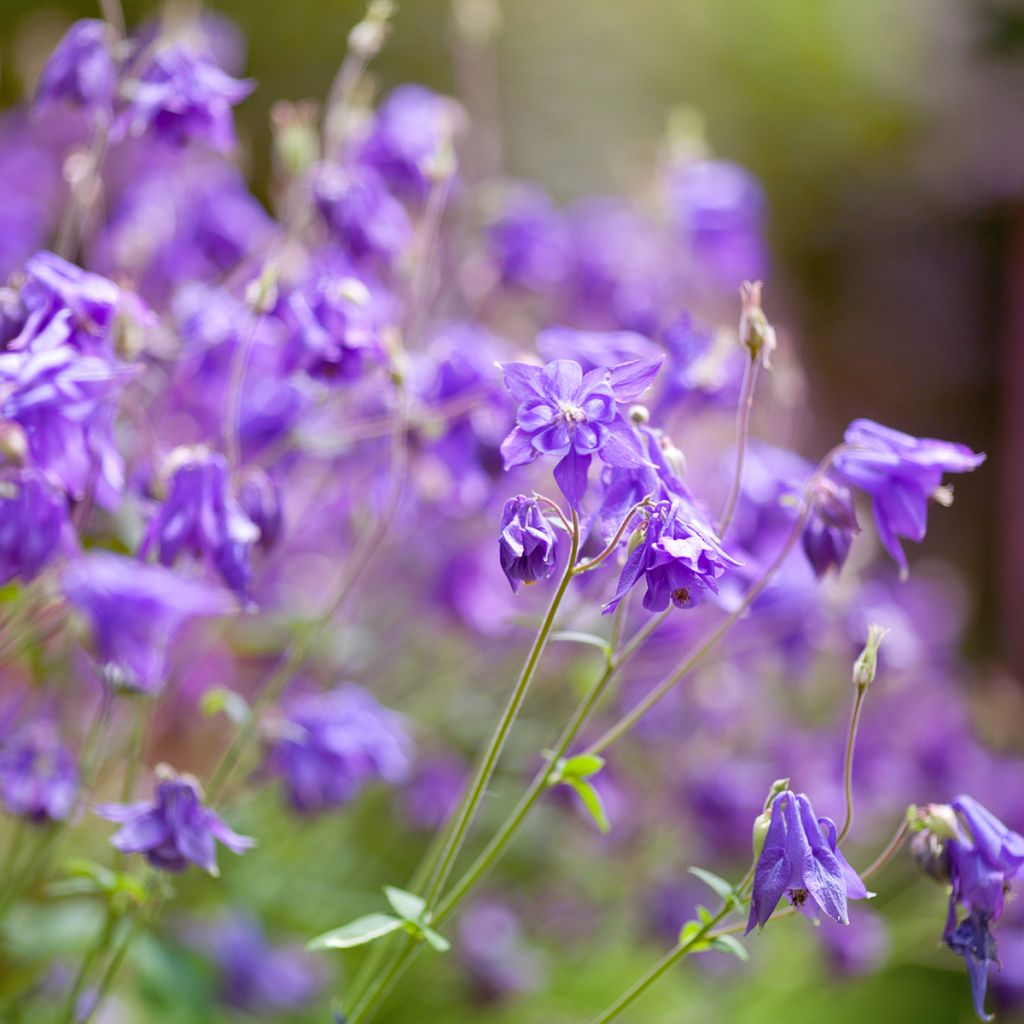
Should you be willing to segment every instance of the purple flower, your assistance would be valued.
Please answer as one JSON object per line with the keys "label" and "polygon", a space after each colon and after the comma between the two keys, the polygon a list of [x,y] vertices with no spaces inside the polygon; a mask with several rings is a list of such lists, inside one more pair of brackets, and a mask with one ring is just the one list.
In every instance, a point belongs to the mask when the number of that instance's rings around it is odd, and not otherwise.
{"label": "purple flower", "polygon": [[812,498],[813,502],[810,516],[802,536],[803,549],[816,575],[820,580],[832,567],[839,573],[848,555],[854,535],[860,532],[856,517],[852,496],[849,489],[826,477],[817,480]]}
{"label": "purple flower", "polygon": [[101,804],[94,807],[95,814],[122,825],[110,840],[114,847],[124,853],[144,853],[148,862],[154,867],[169,872],[183,872],[191,862],[216,877],[219,873],[216,856],[217,841],[238,855],[253,847],[256,840],[234,833],[221,818],[202,803],[198,782],[190,776],[176,774],[165,766],[160,766],[153,800],[122,804]]}
{"label": "purple flower", "polygon": [[704,591],[718,592],[717,580],[728,568],[740,565],[723,551],[711,533],[696,522],[696,513],[688,518],[688,511],[682,502],[663,500],[658,503],[651,514],[642,539],[629,556],[622,570],[615,595],[602,609],[605,614],[612,612],[630,589],[642,580],[647,584],[643,604],[650,612],[666,610],[670,603],[679,608],[689,608],[699,603]]}
{"label": "purple flower", "polygon": [[229,912],[213,924],[205,922],[189,929],[189,936],[197,946],[213,958],[219,974],[218,995],[223,1003],[247,1014],[268,1015],[304,1008],[319,995],[325,980],[321,963],[299,946],[271,944],[258,920],[245,912]]}
{"label": "purple flower", "polygon": [[557,551],[557,538],[551,525],[543,514],[537,501],[519,495],[506,501],[500,521],[499,549],[502,568],[515,593],[520,583],[531,584],[548,577],[554,570]]}
{"label": "purple flower", "polygon": [[245,516],[254,523],[259,531],[258,545],[267,552],[275,547],[281,535],[284,522],[284,513],[280,489],[275,479],[258,467],[250,467],[243,472],[238,489],[238,503]]}
{"label": "purple flower", "polygon": [[369,134],[362,146],[358,159],[372,168],[393,188],[420,198],[425,197],[431,187],[436,163],[452,145],[464,118],[462,110],[456,102],[421,86],[403,85],[393,90],[377,111]]}
{"label": "purple flower", "polygon": [[964,445],[930,439],[920,439],[861,418],[851,423],[845,434],[845,442],[851,447],[842,450],[834,460],[835,471],[845,482],[863,490],[872,497],[874,516],[882,544],[899,566],[904,576],[909,569],[899,538],[903,537],[919,542],[924,539],[929,498],[948,505],[952,491],[941,486],[944,472],[966,472],[974,469],[985,460],[985,455],[973,452]]}
{"label": "purple flower", "polygon": [[251,581],[250,550],[260,535],[259,528],[246,516],[230,492],[227,460],[220,453],[198,448],[179,450],[170,457],[176,466],[170,481],[168,494],[150,525],[139,553],[142,558],[154,547],[161,565],[170,566],[185,552],[200,557],[217,572],[229,587],[245,600],[249,599]]}
{"label": "purple flower", "polygon": [[300,697],[287,708],[285,722],[268,751],[266,767],[270,773],[282,777],[292,806],[301,813],[318,813],[342,805],[352,799],[368,780],[378,778],[390,783],[399,783],[407,777],[412,761],[412,744],[401,716],[381,706],[370,694],[355,686],[346,685],[327,693]]}
{"label": "purple flower", "polygon": [[111,50],[111,30],[104,21],[92,19],[84,19],[75,22],[68,30],[50,57],[41,74],[36,93],[36,105],[41,110],[53,103],[65,102],[84,107],[105,118],[112,112],[117,73]]}
{"label": "purple flower", "polygon": [[747,934],[756,926],[763,927],[784,895],[805,914],[814,918],[818,910],[840,923],[848,923],[847,900],[867,897],[867,889],[837,848],[837,829],[830,818],[816,818],[808,796],[785,790],[774,799],[764,846],[756,862]]}
{"label": "purple flower", "polygon": [[526,945],[518,918],[509,906],[492,898],[477,902],[466,912],[459,928],[459,953],[473,979],[480,999],[489,1002],[517,994],[536,990],[543,981],[543,962],[540,954]]}
{"label": "purple flower", "polygon": [[203,54],[184,45],[175,45],[157,50],[144,65],[136,81],[124,83],[130,97],[127,107],[115,123],[112,137],[116,141],[128,135],[138,136],[149,130],[156,139],[178,146],[194,141],[204,142],[214,150],[227,153],[235,147],[236,141],[231,108],[246,98],[256,86],[252,81],[234,79]]}
{"label": "purple flower", "polygon": [[0,586],[16,578],[30,582],[51,560],[74,549],[74,535],[69,519],[66,499],[51,487],[42,475],[31,469],[0,469]]}
{"label": "purple flower", "polygon": [[313,194],[319,211],[339,242],[354,260],[373,256],[389,266],[409,246],[413,234],[411,221],[402,203],[389,192],[381,176],[368,166],[345,167],[335,164],[323,164],[318,170],[313,181]]}
{"label": "purple flower", "polygon": [[519,184],[502,197],[502,209],[486,228],[488,245],[503,284],[545,293],[559,286],[568,273],[571,257],[571,245],[566,223],[545,192],[531,185]]}
{"label": "purple flower", "polygon": [[945,935],[945,941],[951,950],[966,960],[975,1011],[980,1019],[987,1021],[993,1019],[993,1015],[986,1013],[984,1009],[990,963],[998,963],[996,943],[990,930],[991,916],[987,911],[975,909],[971,911],[959,924]]}
{"label": "purple flower", "polygon": [[532,462],[541,454],[561,457],[554,471],[556,482],[573,507],[579,509],[586,490],[588,469],[595,452],[609,465],[628,469],[649,464],[637,435],[619,410],[619,404],[633,401],[652,384],[662,360],[637,360],[610,367],[601,367],[584,374],[579,363],[561,358],[541,367],[523,363],[504,363],[505,385],[519,404],[515,426],[500,446],[507,469]]}
{"label": "purple flower", "polygon": [[22,726],[7,738],[0,749],[0,794],[8,811],[38,823],[66,819],[74,808],[79,788],[79,773],[76,758],[63,743],[53,722],[44,717]]}
{"label": "purple flower", "polygon": [[90,622],[96,655],[105,668],[122,686],[149,692],[157,692],[165,684],[169,649],[188,620],[194,617],[224,615],[236,609],[234,602],[227,593],[159,566],[103,552],[97,552],[72,562],[63,573],[64,593],[70,603],[82,611]]}

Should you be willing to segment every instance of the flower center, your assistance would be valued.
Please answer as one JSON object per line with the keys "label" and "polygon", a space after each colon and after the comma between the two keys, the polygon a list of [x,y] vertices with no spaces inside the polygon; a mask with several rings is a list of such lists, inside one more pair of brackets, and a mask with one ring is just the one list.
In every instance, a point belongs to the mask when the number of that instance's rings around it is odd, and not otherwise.
{"label": "flower center", "polygon": [[583,408],[571,402],[564,400],[558,401],[558,417],[564,421],[570,428],[579,423],[585,422],[587,418],[586,414]]}
{"label": "flower center", "polygon": [[679,608],[686,608],[692,604],[692,599],[688,588],[683,587],[675,590],[671,593],[671,598],[674,605]]}
{"label": "flower center", "polygon": [[791,890],[788,894],[791,904],[795,907],[800,907],[806,902],[808,895],[808,891],[803,888],[796,888]]}

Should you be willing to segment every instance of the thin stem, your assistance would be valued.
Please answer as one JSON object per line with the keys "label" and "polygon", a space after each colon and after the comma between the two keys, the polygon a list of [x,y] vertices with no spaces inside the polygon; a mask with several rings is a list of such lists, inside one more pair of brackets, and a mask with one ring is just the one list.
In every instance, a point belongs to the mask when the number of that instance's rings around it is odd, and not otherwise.
{"label": "thin stem", "polygon": [[575,573],[580,574],[599,567],[617,548],[627,528],[635,515],[650,504],[652,498],[648,495],[632,507],[622,521],[612,539],[603,551],[594,558],[575,567]]}
{"label": "thin stem", "polygon": [[141,909],[136,913],[129,923],[120,942],[115,949],[112,957],[98,984],[95,996],[85,1014],[78,1020],[76,1024],[89,1024],[104,1002],[143,923],[154,918],[159,911],[160,902],[155,902],[147,915]]}
{"label": "thin stem", "polygon": [[572,530],[571,524],[558,503],[543,495],[534,492],[534,496],[538,503],[545,505],[554,511],[567,532],[571,534]]}
{"label": "thin stem", "polygon": [[860,873],[861,879],[869,879],[889,863],[892,858],[896,855],[909,835],[910,829],[909,821],[904,820],[899,828],[885,848],[867,868]]}
{"label": "thin stem", "polygon": [[96,962],[109,947],[117,924],[117,918],[112,909],[108,906],[102,926],[97,940],[85,955],[73,982],[60,1019],[65,1024],[76,1024],[78,1003],[90,971]]}
{"label": "thin stem", "polygon": [[260,313],[255,316],[251,329],[247,332],[244,340],[236,346],[231,362],[224,420],[224,441],[229,467],[234,470],[241,464],[241,409],[245,378],[252,351],[259,330],[264,320],[264,314]]}
{"label": "thin stem", "polygon": [[845,816],[843,825],[838,836],[837,842],[841,843],[845,840],[852,828],[854,819],[854,804],[852,779],[854,752],[857,733],[867,687],[858,684],[851,712],[844,761],[843,778],[845,802]]}
{"label": "thin stem", "polygon": [[752,354],[746,363],[737,410],[736,443],[736,457],[733,477],[728,495],[720,518],[718,530],[719,539],[724,539],[735,514],[742,483],[742,475],[748,439],[751,413],[753,405],[756,380],[761,360],[757,356]]}
{"label": "thin stem", "polygon": [[691,671],[718,643],[722,638],[743,615],[773,579],[799,541],[811,511],[813,489],[818,479],[827,472],[840,448],[836,447],[824,458],[806,485],[799,512],[792,529],[778,553],[759,578],[748,588],[739,605],[706,635],[704,639],[667,674],[646,697],[641,700],[600,738],[585,751],[589,754],[599,754],[626,733]]}

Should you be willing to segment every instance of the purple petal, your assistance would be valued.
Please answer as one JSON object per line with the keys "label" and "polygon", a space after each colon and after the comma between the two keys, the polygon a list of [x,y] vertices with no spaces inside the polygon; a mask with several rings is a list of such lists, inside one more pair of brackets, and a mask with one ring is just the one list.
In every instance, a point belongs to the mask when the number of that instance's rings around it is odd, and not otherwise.
{"label": "purple petal", "polygon": [[620,402],[633,402],[652,385],[664,361],[664,355],[654,359],[629,361],[611,368],[609,381],[616,398]]}
{"label": "purple petal", "polygon": [[592,459],[591,455],[582,455],[574,451],[570,451],[556,466],[553,473],[556,482],[573,509],[579,510],[587,488],[587,480],[589,467]]}

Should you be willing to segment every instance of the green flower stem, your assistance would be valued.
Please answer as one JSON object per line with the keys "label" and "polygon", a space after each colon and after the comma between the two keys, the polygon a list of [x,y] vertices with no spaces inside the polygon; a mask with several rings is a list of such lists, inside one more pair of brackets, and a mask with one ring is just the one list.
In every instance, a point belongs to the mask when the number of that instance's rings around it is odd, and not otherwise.
{"label": "green flower stem", "polygon": [[733,477],[718,527],[719,540],[723,540],[734,518],[742,483],[742,477],[757,375],[762,359],[752,352],[745,366],[737,412],[736,443],[736,457]]}
{"label": "green flower stem", "polygon": [[105,911],[104,921],[97,938],[84,957],[71,987],[60,1018],[63,1024],[79,1024],[77,1013],[77,1006],[88,976],[96,962],[104,955],[112,942],[118,921],[118,917],[109,905]]}
{"label": "green flower stem", "polygon": [[653,690],[586,750],[586,754],[599,754],[628,732],[712,650],[738,620],[743,617],[756,599],[774,578],[800,540],[812,509],[814,488],[818,480],[826,474],[842,445],[831,451],[821,462],[806,485],[794,525],[778,553],[762,574],[748,589],[737,608],[728,615],[686,656],[655,686]]}
{"label": "green flower stem", "polygon": [[855,743],[865,696],[867,691],[867,685],[857,685],[851,713],[844,759],[843,777],[845,802],[845,815],[844,822],[838,836],[838,843],[843,842],[850,832],[854,821],[854,805],[852,777]]}

